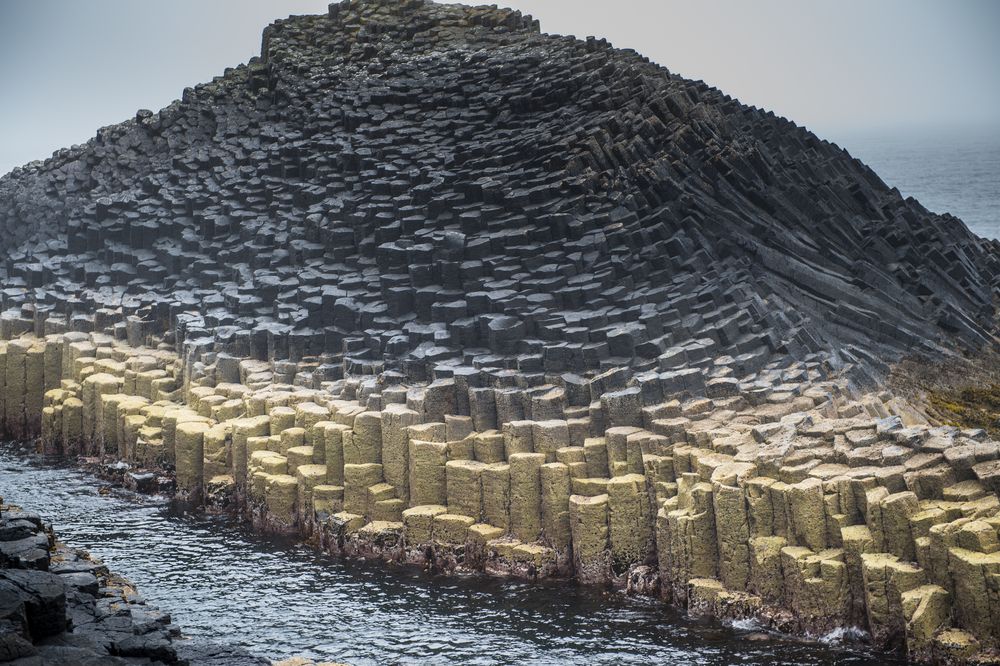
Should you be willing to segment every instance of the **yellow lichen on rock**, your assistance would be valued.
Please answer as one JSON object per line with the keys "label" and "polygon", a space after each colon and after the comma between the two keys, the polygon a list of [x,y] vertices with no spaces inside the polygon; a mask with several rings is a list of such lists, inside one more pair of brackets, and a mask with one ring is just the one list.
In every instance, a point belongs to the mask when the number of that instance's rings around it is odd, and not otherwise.
{"label": "yellow lichen on rock", "polygon": [[[0,412],[6,432],[37,429],[44,451],[120,457],[141,465],[174,467],[179,494],[197,502],[225,497],[262,529],[301,533],[328,549],[451,568],[464,567],[517,576],[571,575],[583,581],[610,582],[668,597],[694,613],[793,618],[796,627],[814,632],[856,624],[868,629],[877,645],[904,644],[919,659],[966,659],[998,647],[1000,639],[1000,445],[982,434],[921,424],[894,398],[848,398],[845,390],[773,390],[767,402],[741,397],[669,399],[644,410],[632,425],[608,420],[600,400],[564,419],[543,399],[536,419],[523,418],[506,392],[494,406],[510,420],[473,415],[449,414],[452,387],[438,381],[432,390],[387,388],[383,397],[354,385],[338,394],[277,381],[269,363],[242,361],[241,381],[217,382],[166,350],[133,349],[103,335],[69,334],[0,342]],[[484,388],[469,387],[468,409],[484,399]],[[629,407],[617,398],[606,404],[626,419]],[[899,408],[911,426],[888,415]]]}

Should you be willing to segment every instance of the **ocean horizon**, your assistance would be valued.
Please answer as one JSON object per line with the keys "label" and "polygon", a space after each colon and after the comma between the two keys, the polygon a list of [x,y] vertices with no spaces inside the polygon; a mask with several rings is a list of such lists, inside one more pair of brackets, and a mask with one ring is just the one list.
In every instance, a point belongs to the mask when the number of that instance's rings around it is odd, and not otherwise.
{"label": "ocean horizon", "polygon": [[916,198],[926,209],[939,214],[948,213],[961,219],[974,233],[985,238],[1000,239],[1000,129],[952,130],[923,130],[901,129],[893,130],[843,132],[833,137],[825,136],[873,169],[889,186],[898,188],[903,196]]}

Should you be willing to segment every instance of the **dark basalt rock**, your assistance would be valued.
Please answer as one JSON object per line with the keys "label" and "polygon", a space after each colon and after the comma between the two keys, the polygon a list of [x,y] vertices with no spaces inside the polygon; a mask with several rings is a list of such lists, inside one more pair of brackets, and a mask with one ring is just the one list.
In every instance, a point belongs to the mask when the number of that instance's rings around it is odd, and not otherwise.
{"label": "dark basalt rock", "polygon": [[261,657],[252,655],[245,650],[230,648],[222,648],[218,645],[197,639],[176,642],[174,646],[179,660],[202,666],[270,666],[270,661]]}
{"label": "dark basalt rock", "polygon": [[674,372],[726,354],[748,373],[775,357],[801,359],[820,349],[870,369],[901,354],[993,345],[1000,244],[973,236],[961,221],[932,213],[888,186],[848,153],[787,121],[599,40],[542,35],[532,18],[504,9],[383,0],[335,3],[327,14],[278,20],[264,31],[261,56],[183,94],[181,101],[100,131],[95,138],[0,178],[0,303],[5,333],[107,330],[137,345],[157,334],[197,357],[208,352],[292,361],[317,355],[315,382],[396,368],[421,381],[445,365],[517,369],[526,374],[598,371],[624,366],[667,373],[670,385],[690,381]]}
{"label": "dark basalt rock", "polygon": [[45,638],[65,631],[67,627],[65,585],[64,580],[59,576],[48,572],[31,570],[0,570],[0,577],[11,583],[19,590],[21,599],[24,606],[29,632],[32,638],[36,640]]}
{"label": "dark basalt rock", "polygon": [[128,472],[125,476],[124,483],[125,487],[135,492],[146,493],[151,493],[157,491],[157,477],[154,473],[148,472],[139,473],[135,472]]}
{"label": "dark basalt rock", "polygon": [[30,541],[46,554],[44,560],[26,560],[19,556],[0,560],[0,661],[33,666],[157,663],[214,664],[221,666],[241,664],[269,664],[267,660],[238,649],[203,642],[175,641],[181,632],[171,621],[170,615],[150,606],[124,581],[110,574],[105,566],[83,553],[58,544],[50,545],[49,534],[39,517],[13,508],[0,507],[0,548],[4,552],[12,551],[11,545]]}
{"label": "dark basalt rock", "polygon": [[112,647],[112,653],[119,656],[128,657],[141,657],[165,663],[177,663],[177,654],[169,638],[157,631],[151,634],[132,635],[115,642]]}
{"label": "dark basalt rock", "polygon": [[0,579],[0,660],[11,660],[18,657],[34,654],[22,590],[12,582]]}
{"label": "dark basalt rock", "polygon": [[31,521],[22,519],[6,520],[0,527],[0,542],[18,541],[30,537],[36,533],[38,525]]}
{"label": "dark basalt rock", "polygon": [[49,562],[49,537],[45,534],[33,534],[24,538],[7,541],[0,541],[0,566],[7,566],[43,570],[48,568]]}
{"label": "dark basalt rock", "polygon": [[91,573],[83,572],[77,572],[73,573],[62,573],[60,576],[65,584],[75,588],[81,592],[95,596],[98,594],[100,584],[98,578]]}

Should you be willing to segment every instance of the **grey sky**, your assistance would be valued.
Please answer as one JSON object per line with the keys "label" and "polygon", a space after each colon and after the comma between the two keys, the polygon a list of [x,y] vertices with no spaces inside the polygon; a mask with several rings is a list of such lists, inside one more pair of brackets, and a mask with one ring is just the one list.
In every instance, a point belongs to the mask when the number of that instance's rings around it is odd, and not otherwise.
{"label": "grey sky", "polygon": [[[858,131],[896,131],[902,128],[1000,128],[1000,3],[989,0],[655,0],[510,0],[507,4],[538,17],[545,32],[605,36],[617,46],[634,48],[675,72],[710,83],[748,103],[776,111],[834,141]],[[206,80],[258,53],[262,28],[271,20],[291,14],[324,12],[328,3],[316,0],[171,0],[167,2],[137,2],[133,0],[0,0],[0,174],[29,160],[47,157],[56,148],[88,140],[98,127],[131,118],[137,108],[159,109],[179,97],[183,88]]]}

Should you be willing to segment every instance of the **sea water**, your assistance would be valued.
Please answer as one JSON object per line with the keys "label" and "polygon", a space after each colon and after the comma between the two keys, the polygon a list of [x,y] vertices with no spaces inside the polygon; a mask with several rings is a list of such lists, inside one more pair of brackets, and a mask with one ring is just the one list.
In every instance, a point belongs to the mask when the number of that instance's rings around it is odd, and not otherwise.
{"label": "sea water", "polygon": [[148,603],[168,612],[186,634],[240,647],[273,659],[297,655],[361,666],[380,664],[579,665],[668,664],[791,666],[875,665],[897,663],[884,655],[867,653],[848,633],[808,642],[762,634],[753,624],[726,626],[712,621],[693,621],[656,600],[630,598],[615,590],[564,582],[533,583],[481,576],[436,576],[412,567],[328,557],[294,541],[264,538],[223,517],[177,514],[165,498],[142,496],[123,491],[99,492],[100,481],[59,461],[26,454],[20,446],[0,443],[0,493],[6,502],[20,504],[53,522],[58,537],[69,545],[86,548],[136,585]]}
{"label": "sea water", "polygon": [[961,219],[974,233],[987,238],[1000,239],[1000,129],[949,129],[855,131],[836,134],[828,138],[873,169],[887,185],[898,188],[903,196],[913,197],[934,213],[949,213]]}

